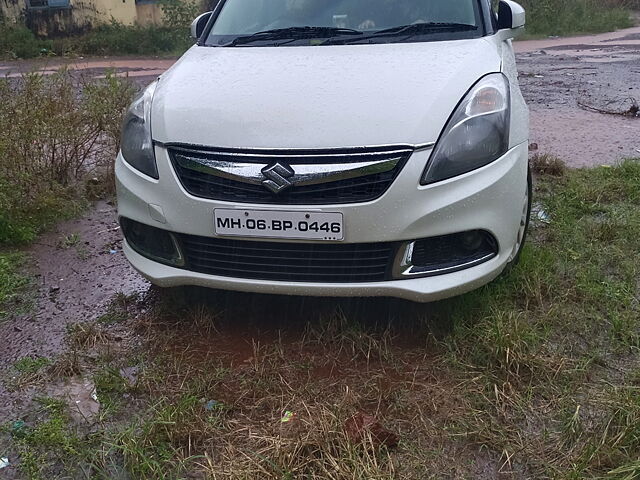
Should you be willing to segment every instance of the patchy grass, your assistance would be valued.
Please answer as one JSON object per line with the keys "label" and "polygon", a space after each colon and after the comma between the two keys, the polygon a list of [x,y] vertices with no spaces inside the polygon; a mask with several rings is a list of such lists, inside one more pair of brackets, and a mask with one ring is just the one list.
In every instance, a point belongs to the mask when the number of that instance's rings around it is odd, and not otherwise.
{"label": "patchy grass", "polygon": [[109,338],[107,334],[103,330],[102,326],[94,322],[82,322],[69,325],[67,329],[67,343],[72,349],[77,350],[83,349],[86,350],[108,342]]}
{"label": "patchy grass", "polygon": [[133,308],[138,298],[138,294],[126,295],[122,293],[117,293],[108,307],[106,312],[102,315],[98,317],[97,322],[99,324],[104,324],[108,325],[123,322],[129,317],[129,313]]}
{"label": "patchy grass", "polygon": [[633,22],[629,8],[633,7],[637,8],[637,4],[633,5],[630,1],[619,0],[615,1],[593,0],[522,0],[521,3],[527,11],[527,23],[526,30],[527,36],[534,37],[553,35],[563,36],[582,33],[596,33],[612,31],[633,26]]}
{"label": "patchy grass", "polygon": [[42,357],[32,358],[34,357],[24,357],[17,361],[14,365],[14,369],[20,373],[25,374],[31,374],[36,373],[45,366],[50,363],[49,359]]}
{"label": "patchy grass", "polygon": [[58,243],[59,248],[63,249],[67,249],[78,246],[81,242],[81,238],[79,234],[75,233],[71,233],[63,236]]}
{"label": "patchy grass", "polygon": [[66,250],[71,248],[75,249],[77,256],[80,260],[86,260],[89,256],[89,251],[86,245],[82,240],[80,235],[77,233],[73,233],[62,236],[59,240],[58,243],[58,248]]}
{"label": "patchy grass", "polygon": [[[114,303],[121,313],[116,322],[80,324],[69,332],[69,343],[83,359],[82,368],[92,374],[102,406],[98,428],[83,436],[70,429],[64,408],[55,412],[55,428],[46,417],[28,428],[54,432],[28,441],[13,439],[11,448],[18,453],[21,468],[29,478],[82,477],[94,478],[335,479],[517,478],[556,479],[634,479],[640,472],[640,307],[639,303],[640,227],[640,161],[628,161],[617,167],[551,172],[540,169],[536,195],[552,222],[535,227],[519,266],[488,286],[461,297],[426,306],[383,299],[306,299],[225,293],[187,288],[154,295],[144,301],[117,296]],[[374,416],[380,424],[354,435],[348,424],[359,413]],[[380,430],[399,435],[399,445],[382,446]],[[125,378],[124,369],[135,367],[135,379]],[[64,443],[56,432],[72,432]]]}
{"label": "patchy grass", "polygon": [[10,390],[14,391],[18,390],[41,383],[45,379],[46,369],[51,363],[51,360],[45,357],[24,357],[16,361],[12,367],[11,376],[5,380],[5,384]]}
{"label": "patchy grass", "polygon": [[65,402],[61,400],[47,397],[41,397],[35,400],[38,406],[36,413],[38,417],[34,425],[27,426],[17,431],[12,431],[13,443],[16,451],[20,457],[20,463],[19,468],[25,478],[36,480],[53,477],[41,475],[43,471],[51,471],[52,466],[59,473],[55,476],[59,478],[61,473],[64,477],[64,472],[74,472],[81,447],[81,441],[75,434],[69,425],[69,419],[65,411]]}
{"label": "patchy grass", "polygon": [[534,154],[529,160],[532,172],[539,175],[561,177],[565,175],[567,171],[566,164],[559,158],[553,155],[547,154]]}

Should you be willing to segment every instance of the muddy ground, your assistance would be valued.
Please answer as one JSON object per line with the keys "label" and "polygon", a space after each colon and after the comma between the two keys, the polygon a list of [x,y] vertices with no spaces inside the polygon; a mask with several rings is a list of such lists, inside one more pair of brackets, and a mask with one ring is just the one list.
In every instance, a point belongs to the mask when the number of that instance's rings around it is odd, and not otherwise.
{"label": "muddy ground", "polygon": [[[150,286],[126,262],[121,251],[121,237],[113,203],[99,202],[82,218],[61,223],[52,231],[40,237],[27,252],[33,260],[35,307],[27,314],[0,322],[0,376],[19,359],[27,356],[52,358],[66,349],[64,341],[68,325],[96,317],[103,313],[116,292],[121,292],[127,295],[145,292]],[[8,394],[6,382],[0,382],[0,424],[15,418],[16,414],[24,409],[24,402],[30,402],[30,395],[23,392],[19,395]],[[71,235],[78,240],[72,245],[63,245]]]}
{"label": "muddy ground", "polygon": [[628,112],[640,102],[640,27],[619,32],[587,37],[515,42],[522,90],[531,110],[531,142],[538,144],[540,153],[549,153],[559,156],[571,167],[586,167],[614,163],[624,157],[637,157],[640,153],[640,117],[623,116],[618,113]]}
{"label": "muddy ground", "polygon": [[[640,101],[640,27],[612,34],[578,38],[520,42],[516,44],[523,93],[531,108],[531,142],[537,145],[536,152],[558,155],[571,167],[613,164],[623,158],[640,156],[640,118],[613,114],[626,111]],[[121,251],[121,241],[113,204],[99,201],[83,218],[59,224],[55,230],[44,235],[28,251],[34,261],[35,286],[32,312],[0,323],[0,377],[7,375],[9,367],[22,357],[54,357],[65,349],[64,338],[69,324],[95,318],[104,313],[116,292],[141,294],[142,308],[150,287],[127,263]],[[172,59],[83,59],[66,63],[68,67],[95,77],[104,76],[106,69],[116,69],[120,75],[127,75],[141,84],[148,83],[172,64]],[[0,382],[0,424],[21,417],[31,400],[29,391],[9,392],[4,382]],[[0,63],[0,75],[17,75],[36,67],[45,73],[53,73],[61,62],[50,61]],[[240,328],[237,335],[250,346],[252,332]],[[245,294],[239,301],[255,306],[251,296]],[[76,242],[64,242],[69,235],[77,235]]]}

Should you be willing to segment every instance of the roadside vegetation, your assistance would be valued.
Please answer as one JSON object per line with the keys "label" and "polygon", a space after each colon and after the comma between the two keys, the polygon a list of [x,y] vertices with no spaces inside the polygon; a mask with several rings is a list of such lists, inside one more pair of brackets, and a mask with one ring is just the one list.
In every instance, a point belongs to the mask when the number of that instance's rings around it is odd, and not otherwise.
{"label": "roadside vegetation", "polygon": [[[626,480],[640,478],[640,290],[640,160],[628,160],[617,167],[567,170],[557,158],[541,157],[531,162],[536,174],[536,200],[529,243],[519,266],[485,288],[461,297],[426,306],[382,299],[303,299],[181,289],[151,293],[146,298],[116,296],[105,317],[76,324],[68,332],[69,350],[57,358],[20,360],[13,368],[11,388],[37,392],[29,411],[0,428],[0,448],[25,478],[77,478],[347,479],[506,478]],[[86,421],[74,420],[74,399],[50,394],[61,383],[95,386],[99,411]]]}
{"label": "roadside vegetation", "polygon": [[119,146],[119,134],[121,117],[133,94],[133,87],[127,80],[110,75],[104,79],[87,81],[68,72],[62,71],[53,75],[27,74],[18,79],[0,79],[0,129],[3,133],[0,139],[0,245],[28,243],[43,229],[60,219],[75,213],[82,207],[84,198],[100,189],[113,191],[111,167]]}
{"label": "roadside vegetation", "polygon": [[161,0],[161,7],[163,14],[163,26],[152,25],[146,26],[128,26],[113,22],[109,24],[102,25],[80,37],[62,38],[54,40],[52,45],[53,53],[57,55],[165,55],[180,56],[195,42],[190,36],[190,24],[201,12],[200,3],[192,0]]}
{"label": "roadside vegetation", "polygon": [[177,31],[171,28],[154,26],[128,26],[114,21],[100,26],[83,35],[50,39],[41,39],[37,37],[26,27],[22,25],[0,25],[0,58],[9,59],[22,59],[40,57],[69,57],[91,55],[150,55],[179,56],[193,44],[184,28]]}
{"label": "roadside vegetation", "polygon": [[20,24],[11,24],[6,21],[0,16],[0,59],[5,59],[30,58],[49,55],[53,51],[52,46],[52,41],[38,38],[25,26]]}
{"label": "roadside vegetation", "polygon": [[520,1],[527,11],[527,18],[526,35],[530,37],[549,36],[564,36],[585,33],[596,33],[612,31],[633,26],[633,21],[630,8],[640,9],[640,4],[635,0],[524,0]]}

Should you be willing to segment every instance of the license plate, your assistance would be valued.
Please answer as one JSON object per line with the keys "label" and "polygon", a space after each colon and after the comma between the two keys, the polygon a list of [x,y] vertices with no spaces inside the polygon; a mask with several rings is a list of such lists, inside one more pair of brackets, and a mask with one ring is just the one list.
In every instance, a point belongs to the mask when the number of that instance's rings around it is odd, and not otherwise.
{"label": "license plate", "polygon": [[217,235],[266,238],[299,239],[338,241],[344,239],[343,218],[342,213],[336,213],[292,211],[258,210],[228,209],[214,209],[214,230]]}

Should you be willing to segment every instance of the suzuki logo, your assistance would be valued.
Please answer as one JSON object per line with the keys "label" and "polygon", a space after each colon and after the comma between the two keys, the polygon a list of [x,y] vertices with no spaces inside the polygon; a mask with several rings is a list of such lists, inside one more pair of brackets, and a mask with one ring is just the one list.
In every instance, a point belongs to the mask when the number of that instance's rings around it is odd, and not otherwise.
{"label": "suzuki logo", "polygon": [[262,173],[266,179],[260,183],[276,194],[294,185],[287,179],[292,177],[295,173],[290,167],[279,163],[274,164],[262,169]]}

